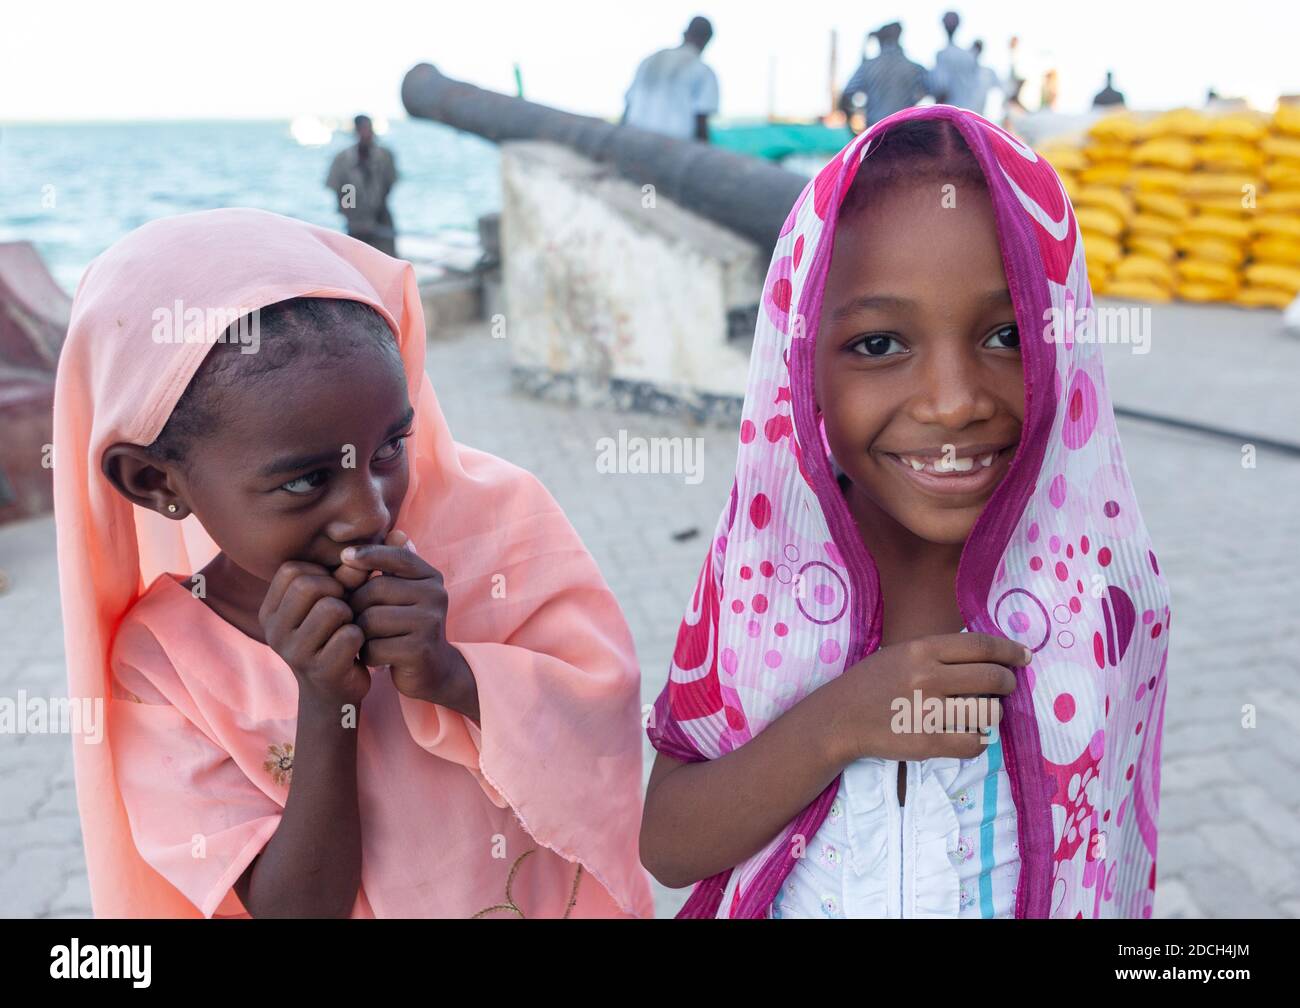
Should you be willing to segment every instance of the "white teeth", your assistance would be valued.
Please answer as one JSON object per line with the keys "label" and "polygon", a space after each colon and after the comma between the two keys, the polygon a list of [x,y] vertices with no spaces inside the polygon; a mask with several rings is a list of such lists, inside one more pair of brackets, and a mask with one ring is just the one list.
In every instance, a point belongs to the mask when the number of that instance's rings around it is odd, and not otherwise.
{"label": "white teeth", "polygon": [[981,468],[991,467],[999,452],[993,452],[986,455],[971,457],[956,457],[949,459],[942,457],[932,460],[921,459],[901,455],[897,457],[917,472],[928,471],[936,473],[969,472],[974,469],[977,459]]}

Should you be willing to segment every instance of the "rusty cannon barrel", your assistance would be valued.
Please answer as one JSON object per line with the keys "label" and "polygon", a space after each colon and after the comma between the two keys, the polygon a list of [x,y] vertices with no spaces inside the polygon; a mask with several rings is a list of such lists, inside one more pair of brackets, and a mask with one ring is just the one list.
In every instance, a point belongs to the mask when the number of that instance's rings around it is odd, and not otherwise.
{"label": "rusty cannon barrel", "polygon": [[581,116],[481,88],[447,77],[427,62],[413,66],[403,80],[401,92],[404,108],[414,117],[431,119],[494,141],[533,140],[559,143],[597,162],[608,164],[637,186],[649,184],[681,206],[771,249],[790,208],[808,180],[758,158],[734,153],[694,141],[681,140],[587,116]]}

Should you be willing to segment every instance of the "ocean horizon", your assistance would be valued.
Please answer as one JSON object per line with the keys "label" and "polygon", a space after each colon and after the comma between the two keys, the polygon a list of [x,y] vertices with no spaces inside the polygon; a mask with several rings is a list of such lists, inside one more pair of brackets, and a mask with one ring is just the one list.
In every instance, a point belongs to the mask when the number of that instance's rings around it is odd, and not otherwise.
{"label": "ocean horizon", "polygon": [[[99,122],[13,122],[0,125],[0,241],[32,241],[60,286],[72,296],[86,265],[115,241],[148,221],[180,213],[233,206],[263,209],[342,231],[344,222],[323,182],[335,154],[355,141],[348,123],[322,143],[327,127],[295,119],[219,120],[190,119]],[[466,245],[477,241],[478,217],[500,209],[499,157],[496,144],[431,121],[397,118],[378,141],[394,153],[400,178],[389,199],[398,232],[398,254],[415,261],[437,244]]]}

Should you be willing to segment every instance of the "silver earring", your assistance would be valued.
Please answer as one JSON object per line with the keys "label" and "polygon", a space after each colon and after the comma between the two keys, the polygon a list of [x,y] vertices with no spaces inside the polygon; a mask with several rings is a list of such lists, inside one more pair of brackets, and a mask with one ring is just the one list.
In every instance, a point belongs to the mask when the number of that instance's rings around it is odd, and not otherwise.
{"label": "silver earring", "polygon": [[168,503],[167,508],[168,512],[174,514],[178,511],[178,506],[174,503]]}

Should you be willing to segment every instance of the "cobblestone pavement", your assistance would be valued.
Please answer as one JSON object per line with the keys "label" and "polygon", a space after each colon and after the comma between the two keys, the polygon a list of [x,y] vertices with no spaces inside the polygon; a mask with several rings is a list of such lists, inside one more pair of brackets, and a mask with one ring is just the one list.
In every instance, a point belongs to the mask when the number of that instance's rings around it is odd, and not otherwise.
{"label": "cobblestone pavement", "polygon": [[[1300,458],[1260,451],[1253,469],[1243,468],[1240,444],[1121,420],[1123,443],[1141,504],[1174,596],[1170,687],[1165,728],[1156,914],[1165,917],[1300,917],[1300,740],[1300,692],[1295,642],[1300,636]],[[663,684],[675,632],[715,520],[730,486],[734,431],[596,409],[578,409],[515,395],[508,384],[508,347],[473,328],[455,340],[430,343],[429,369],[456,437],[533,470],[550,488],[591,550],[625,609],[643,666],[643,700],[651,703]],[[0,737],[0,916],[87,916],[89,899],[76,812],[69,739],[60,735],[4,735]],[[52,517],[0,528],[0,562],[13,584],[0,601],[5,656],[0,662],[0,696],[55,696],[66,689]],[[702,480],[692,485],[681,475],[608,475],[596,471],[596,442],[621,430],[635,435],[700,436],[704,445]],[[1295,419],[1292,367],[1258,390],[1274,416]],[[1140,403],[1140,368],[1112,384],[1116,401]],[[673,914],[687,894],[656,888],[660,916]],[[1227,393],[1200,383],[1184,393],[1198,408]],[[1224,354],[1266,351],[1270,334],[1261,333],[1247,347],[1231,341]],[[1256,432],[1297,439],[1300,423]],[[1243,728],[1243,705],[1254,705],[1257,726]],[[1250,417],[1225,408],[1247,431]]]}

